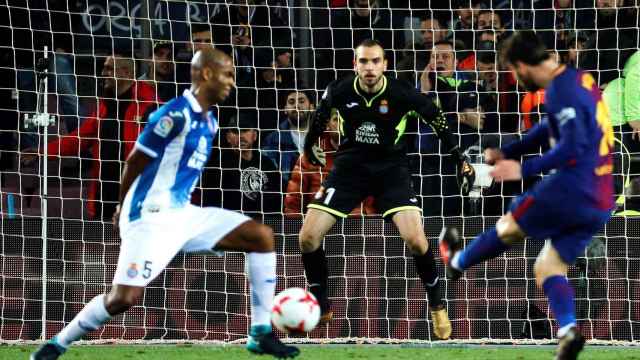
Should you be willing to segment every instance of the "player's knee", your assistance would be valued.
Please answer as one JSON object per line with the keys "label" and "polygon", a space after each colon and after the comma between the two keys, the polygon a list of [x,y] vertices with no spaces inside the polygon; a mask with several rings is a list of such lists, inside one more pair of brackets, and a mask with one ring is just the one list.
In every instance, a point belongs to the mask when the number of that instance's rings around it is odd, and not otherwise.
{"label": "player's knee", "polygon": [[300,250],[304,253],[309,253],[315,251],[320,245],[320,238],[317,233],[311,230],[304,226],[299,233],[299,242]]}
{"label": "player's knee", "polygon": [[507,245],[511,245],[520,241],[524,239],[525,235],[511,214],[506,214],[499,219],[496,225],[496,229],[498,237]]}
{"label": "player's knee", "polygon": [[560,264],[547,257],[543,256],[539,256],[534,264],[534,272],[537,286],[542,288],[544,283],[547,278],[558,275],[565,275],[564,267]]}
{"label": "player's knee", "polygon": [[258,252],[270,252],[274,251],[274,236],[272,228],[268,226],[260,224],[256,231],[256,237],[254,241],[255,248],[254,250]]}
{"label": "player's knee", "polygon": [[423,234],[415,233],[417,234],[410,234],[405,238],[405,242],[412,254],[423,255],[428,249],[428,244],[426,238]]}

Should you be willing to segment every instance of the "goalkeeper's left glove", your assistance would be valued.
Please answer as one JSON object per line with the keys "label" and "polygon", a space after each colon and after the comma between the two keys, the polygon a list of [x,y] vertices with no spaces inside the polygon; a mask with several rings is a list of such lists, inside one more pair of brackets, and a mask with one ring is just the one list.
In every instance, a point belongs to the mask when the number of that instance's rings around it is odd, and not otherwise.
{"label": "goalkeeper's left glove", "polygon": [[459,162],[457,172],[457,179],[461,192],[463,196],[467,196],[470,192],[474,184],[475,180],[475,169],[468,163],[467,159],[463,159],[463,160]]}
{"label": "goalkeeper's left glove", "polygon": [[315,144],[310,146],[305,143],[304,151],[307,158],[312,165],[322,167],[326,166],[326,154],[319,145]]}

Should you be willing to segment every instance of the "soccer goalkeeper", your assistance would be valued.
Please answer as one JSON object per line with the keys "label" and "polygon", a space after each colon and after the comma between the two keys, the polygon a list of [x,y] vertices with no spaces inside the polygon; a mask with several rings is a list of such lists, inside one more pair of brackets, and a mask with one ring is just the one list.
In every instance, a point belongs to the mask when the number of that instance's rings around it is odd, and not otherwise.
{"label": "soccer goalkeeper", "polygon": [[320,102],[305,141],[305,155],[313,164],[324,165],[324,154],[317,144],[318,139],[325,129],[332,111],[338,111],[341,142],[334,161],[334,167],[309,206],[299,237],[305,271],[311,292],[318,298],[322,313],[321,322],[327,323],[333,317],[327,295],[328,266],[322,243],[324,236],[335,223],[337,217],[347,217],[348,213],[366,197],[372,195],[375,199],[375,207],[384,217],[393,221],[413,255],[417,271],[426,289],[434,325],[434,334],[441,339],[447,339],[451,333],[451,325],[441,299],[439,280],[432,248],[428,244],[422,224],[421,209],[411,185],[406,153],[405,132],[408,119],[418,116],[432,126],[444,145],[458,165],[460,182],[463,192],[468,192],[474,180],[474,171],[456,145],[443,114],[432,101],[402,81],[387,77],[383,74],[387,64],[382,46],[374,40],[365,40],[356,49],[355,66],[356,74],[329,84]]}

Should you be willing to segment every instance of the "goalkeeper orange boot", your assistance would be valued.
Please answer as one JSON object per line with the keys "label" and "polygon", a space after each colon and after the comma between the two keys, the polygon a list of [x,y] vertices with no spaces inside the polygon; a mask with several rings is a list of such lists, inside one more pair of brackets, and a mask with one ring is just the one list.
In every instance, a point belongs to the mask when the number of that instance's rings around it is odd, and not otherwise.
{"label": "goalkeeper orange boot", "polygon": [[439,245],[440,255],[444,264],[446,264],[446,275],[449,280],[458,280],[462,275],[463,272],[451,266],[451,262],[456,253],[462,250],[463,246],[463,243],[456,228],[452,227],[448,227],[444,226],[439,237]]}
{"label": "goalkeeper orange boot", "polygon": [[585,342],[584,338],[576,327],[572,327],[564,336],[562,336],[559,340],[558,346],[556,354],[555,360],[576,360],[580,351],[583,349]]}
{"label": "goalkeeper orange boot", "polygon": [[309,290],[314,296],[318,301],[321,310],[321,314],[320,319],[318,325],[323,325],[328,323],[332,320],[333,316],[333,311],[330,310],[330,305],[326,291],[321,285],[317,284],[309,284]]}
{"label": "goalkeeper orange boot", "polygon": [[329,310],[325,310],[327,311],[321,313],[320,319],[318,324],[321,325],[327,324],[332,320],[333,316],[333,311]]}
{"label": "goalkeeper orange boot", "polygon": [[431,318],[433,323],[433,327],[434,333],[438,339],[443,340],[447,340],[451,336],[452,330],[452,326],[450,320],[449,320],[447,311],[443,305],[439,305],[436,307],[431,309]]}

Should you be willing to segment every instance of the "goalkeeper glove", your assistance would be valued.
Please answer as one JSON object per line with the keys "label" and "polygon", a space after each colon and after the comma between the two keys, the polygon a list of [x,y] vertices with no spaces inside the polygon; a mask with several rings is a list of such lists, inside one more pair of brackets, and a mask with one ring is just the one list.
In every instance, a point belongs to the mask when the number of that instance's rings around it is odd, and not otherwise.
{"label": "goalkeeper glove", "polygon": [[322,148],[316,144],[309,145],[305,144],[304,151],[307,158],[312,165],[317,166],[322,166],[322,167],[326,165],[326,155]]}
{"label": "goalkeeper glove", "polygon": [[470,192],[472,188],[475,181],[475,170],[469,163],[466,159],[462,159],[459,164],[457,171],[457,179],[461,192],[463,196],[467,196]]}

